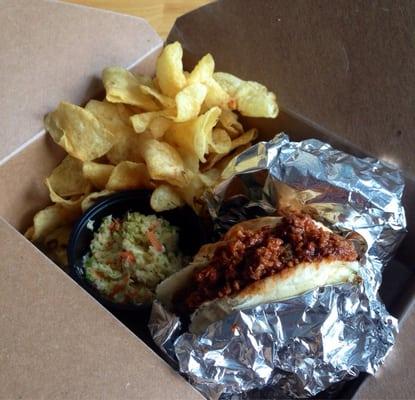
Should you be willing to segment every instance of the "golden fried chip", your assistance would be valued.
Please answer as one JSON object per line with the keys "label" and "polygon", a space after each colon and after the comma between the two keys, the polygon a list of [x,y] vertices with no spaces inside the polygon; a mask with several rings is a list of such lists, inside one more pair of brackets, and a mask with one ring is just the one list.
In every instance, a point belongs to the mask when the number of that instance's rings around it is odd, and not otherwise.
{"label": "golden fried chip", "polygon": [[186,174],[189,174],[189,172],[193,173],[197,173],[199,170],[199,166],[200,164],[199,159],[197,155],[191,152],[184,151],[184,150],[180,148],[176,148],[179,153],[183,161],[185,168]]}
{"label": "golden fried chip", "polygon": [[48,177],[45,181],[46,186],[48,187],[50,200],[55,203],[58,203],[63,205],[72,207],[80,204],[82,200],[83,196],[72,196],[69,198],[65,198],[57,194],[52,187],[50,183]]}
{"label": "golden fried chip", "polygon": [[162,184],[156,188],[153,192],[151,196],[150,203],[151,206],[154,211],[159,212],[170,210],[184,205],[184,202],[177,192],[171,185],[166,184]]}
{"label": "golden fried chip", "polygon": [[33,229],[29,229],[26,233],[30,240],[35,241],[39,241],[59,227],[65,225],[70,224],[80,217],[81,213],[81,208],[79,204],[70,207],[60,204],[54,204],[38,212],[34,217],[34,222]]}
{"label": "golden fried chip", "polygon": [[169,129],[173,122],[169,119],[163,116],[158,116],[151,121],[148,127],[152,137],[156,139],[162,138],[167,130]]}
{"label": "golden fried chip", "polygon": [[90,208],[92,206],[100,199],[104,197],[108,196],[113,193],[113,191],[107,190],[101,190],[103,191],[95,192],[91,193],[82,200],[81,204],[82,212],[84,212]]}
{"label": "golden fried chip", "polygon": [[227,92],[212,78],[212,79],[205,83],[208,89],[204,104],[205,108],[208,109],[217,106],[223,109],[228,109],[231,99],[231,98]]}
{"label": "golden fried chip", "polygon": [[67,270],[69,263],[67,253],[67,247],[62,244],[58,244],[58,246],[54,251],[50,251],[46,250],[46,254],[54,263],[60,267],[65,270]]}
{"label": "golden fried chip", "polygon": [[[186,87],[177,94],[175,98],[175,103],[173,102],[172,106],[175,106],[177,111],[173,108],[168,108],[162,111],[149,112],[136,114],[130,118],[132,124],[136,133],[141,133],[147,130],[154,120],[163,121],[164,125],[162,126],[167,126],[166,118],[172,119],[176,122],[184,122],[196,118],[200,112],[201,106],[206,96],[207,90],[206,86],[200,83],[196,83]],[[156,131],[155,137],[159,137],[157,129],[153,127],[154,130],[153,135]],[[159,117],[164,117],[160,120]]]}
{"label": "golden fried chip", "polygon": [[188,86],[183,89],[176,95],[175,99],[177,110],[177,116],[174,118],[175,122],[183,122],[188,121],[197,117],[201,109],[202,104],[206,97],[207,91],[207,87],[201,83],[195,83]]}
{"label": "golden fried chip", "polygon": [[103,82],[106,92],[106,98],[109,102],[116,103],[122,103],[137,106],[147,111],[154,111],[159,109],[158,105],[152,98],[152,97],[142,91],[140,86],[145,82],[140,82],[140,79],[124,68],[118,67],[110,67],[103,70],[102,77]]}
{"label": "golden fried chip", "polygon": [[186,84],[186,78],[183,72],[183,66],[182,61],[183,51],[180,42],[175,42],[164,47],[157,61],[156,68],[156,73],[157,81],[162,93],[172,98],[174,98],[177,94]]}
{"label": "golden fried chip", "polygon": [[247,148],[251,146],[251,142],[256,139],[258,133],[256,129],[251,129],[238,137],[231,142],[231,146],[229,150],[229,155],[225,154],[221,154],[213,153],[209,154],[207,158],[207,162],[202,166],[202,170],[204,171],[208,170],[214,166],[222,170],[234,157]]}
{"label": "golden fried chip", "polygon": [[224,128],[228,133],[231,138],[234,138],[243,132],[243,128],[242,124],[238,121],[238,115],[232,111],[227,109],[223,109],[221,114],[219,118],[219,123],[218,125]]}
{"label": "golden fried chip", "polygon": [[146,86],[150,86],[153,87],[159,92],[161,91],[160,86],[158,82],[157,76],[155,76],[152,80],[151,84]]}
{"label": "golden fried chip", "polygon": [[278,114],[279,110],[276,101],[276,97],[274,93],[268,91],[266,87],[256,82],[246,82],[239,87],[235,97],[237,104],[237,108],[241,113],[243,115],[253,117],[258,117],[275,118]]}
{"label": "golden fried chip", "polygon": [[83,161],[89,161],[100,157],[109,151],[113,145],[114,141],[114,137],[97,119],[92,113],[78,106],[64,102],[61,102],[56,110],[48,114],[45,119],[45,126],[55,142],[65,149],[70,155]]}
{"label": "golden fried chip", "polygon": [[106,155],[106,157],[111,164],[116,165],[123,161],[130,161],[139,163],[143,161],[140,150],[142,139],[132,129],[130,130],[119,131],[117,136],[117,140],[113,147]]}
{"label": "golden fried chip", "polygon": [[130,120],[136,133],[140,133],[145,132],[148,128],[151,122],[156,118],[163,115],[163,111],[157,111],[155,112],[147,112],[138,114],[131,116]]}
{"label": "golden fried chip", "polygon": [[153,97],[165,108],[173,108],[175,105],[174,100],[169,97],[162,94],[156,89],[152,87],[144,85],[139,86],[144,94],[145,93]]}
{"label": "golden fried chip", "polygon": [[214,71],[215,65],[214,59],[210,53],[208,53],[200,59],[198,63],[191,72],[188,77],[187,81],[189,85],[196,83],[207,83],[212,79]]}
{"label": "golden fried chip", "polygon": [[138,135],[132,129],[129,134],[121,135],[113,149],[108,153],[107,152],[106,157],[112,165],[116,165],[123,161],[132,161],[138,163],[144,162],[144,159],[142,155],[141,148],[143,143],[146,139],[151,138],[151,134],[148,132],[144,132]]}
{"label": "golden fried chip", "polygon": [[79,160],[68,155],[63,160],[52,172],[52,174],[47,178],[52,189],[56,193],[60,196],[64,197],[84,194],[88,192],[90,188],[90,184],[84,177],[82,171],[82,162]]}
{"label": "golden fried chip", "polygon": [[118,164],[113,170],[108,180],[106,187],[107,190],[115,191],[131,189],[140,189],[145,188],[149,189],[154,187],[150,179],[150,177],[145,164],[141,163],[137,163],[128,161],[123,161]]}
{"label": "golden fried chip", "polygon": [[131,115],[133,115],[132,111],[124,105],[120,103],[111,103],[107,101],[90,100],[86,105],[85,109],[91,112],[107,130],[116,135],[119,130],[125,129],[126,126],[131,128],[129,119]]}
{"label": "golden fried chip", "polygon": [[227,132],[223,129],[219,128],[214,128],[212,131],[212,140],[209,145],[210,149],[214,152],[218,154],[223,154],[227,153],[231,150],[232,142],[230,137]]}
{"label": "golden fried chip", "polygon": [[209,145],[212,141],[212,129],[216,124],[222,110],[218,107],[214,107],[192,121],[174,124],[165,134],[164,139],[169,143],[183,151],[196,154],[200,161],[205,162],[205,154],[207,154],[209,149]]}
{"label": "golden fried chip", "polygon": [[132,124],[135,132],[137,133],[141,133],[147,130],[148,127],[151,121],[155,118],[160,115],[160,112],[144,112],[146,113],[142,113],[134,115],[130,118]]}
{"label": "golden fried chip", "polygon": [[161,138],[168,129],[172,124],[172,121],[164,116],[163,117],[163,113],[153,112],[155,113],[143,113],[134,115],[131,119],[134,126],[135,132],[140,133],[149,132],[153,138],[157,139]]}
{"label": "golden fried chip", "polygon": [[203,183],[206,187],[210,188],[216,185],[218,182],[221,176],[221,170],[217,168],[213,168],[201,174],[200,173],[200,178]]}
{"label": "golden fried chip", "polygon": [[244,81],[233,75],[226,73],[218,72],[214,74],[214,78],[220,85],[231,97],[236,103],[237,110],[241,112],[242,115],[253,117],[260,117],[275,118],[278,114],[278,106],[276,102],[276,97],[274,93],[268,91],[266,87],[256,82],[250,81]]}
{"label": "golden fried chip", "polygon": [[231,148],[230,150],[233,150],[240,146],[244,145],[251,142],[257,138],[258,132],[256,128],[253,128],[246,132],[241,135],[232,141]]}
{"label": "golden fried chip", "polygon": [[29,227],[24,234],[25,237],[29,240],[33,241],[33,238],[32,240],[34,233],[34,227],[33,225]]}
{"label": "golden fried chip", "polygon": [[[131,112],[130,116],[140,113],[147,112],[147,111],[142,109],[142,108],[131,105],[123,105]],[[116,104],[120,104],[122,103],[118,103]],[[128,124],[131,125],[131,123]]]}
{"label": "golden fried chip", "polygon": [[67,247],[72,229],[72,225],[66,225],[61,227],[60,227],[45,236],[43,240],[42,250],[45,251],[46,255],[54,261],[58,265],[65,268],[68,264],[67,253]]}
{"label": "golden fried chip", "polygon": [[184,188],[178,188],[177,191],[183,200],[197,212],[199,212],[203,205],[203,201],[201,198],[206,189],[215,186],[219,182],[221,174],[221,170],[214,168],[204,173],[197,173],[193,174],[192,178]]}
{"label": "golden fried chip", "polygon": [[120,104],[110,103],[106,101],[101,102],[96,100],[90,100],[85,107],[88,111],[92,112],[102,125],[114,135],[114,144],[113,146],[106,155],[106,157],[110,163],[115,165],[122,161],[143,162],[139,149],[140,145],[140,140],[135,133],[131,125],[130,118],[133,113],[133,111],[124,105]]}
{"label": "golden fried chip", "polygon": [[154,139],[149,139],[144,142],[142,148],[142,153],[144,158],[151,178],[157,180],[163,180],[175,186],[182,186],[186,184],[184,164],[182,159],[176,149],[167,143],[158,141]]}
{"label": "golden fried chip", "polygon": [[233,97],[236,95],[237,89],[241,86],[244,81],[241,79],[229,73],[221,72],[215,72],[213,76],[213,77],[227,93]]}
{"label": "golden fried chip", "polygon": [[202,109],[204,112],[213,107],[218,106],[222,108],[226,108],[229,101],[230,97],[227,93],[213,78],[214,69],[215,65],[213,57],[209,53],[202,57],[187,78],[187,83],[190,85],[197,83],[202,83],[206,86],[207,90]]}
{"label": "golden fried chip", "polygon": [[206,162],[202,164],[200,169],[203,173],[204,172],[210,169],[216,165],[219,161],[228,156],[226,155],[228,154],[224,154],[210,153],[206,158]]}
{"label": "golden fried chip", "polygon": [[96,189],[104,189],[114,168],[113,165],[104,164],[93,162],[84,162],[82,169],[84,177],[90,181]]}
{"label": "golden fried chip", "polygon": [[201,196],[205,190],[205,186],[203,182],[200,177],[200,174],[194,174],[191,179],[184,188],[178,188],[177,190],[181,198],[191,207],[197,212],[200,208],[201,203],[199,200]]}

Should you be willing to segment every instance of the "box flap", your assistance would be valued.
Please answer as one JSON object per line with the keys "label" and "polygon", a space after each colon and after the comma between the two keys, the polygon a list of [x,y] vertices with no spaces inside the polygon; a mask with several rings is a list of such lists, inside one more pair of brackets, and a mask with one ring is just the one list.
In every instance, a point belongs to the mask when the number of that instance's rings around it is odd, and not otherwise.
{"label": "box flap", "polygon": [[415,83],[415,49],[413,42],[415,27],[415,1],[401,0],[393,2],[352,2],[347,0],[333,1],[318,0],[310,2],[305,1],[263,0],[261,4],[248,0],[232,0],[213,3],[179,18],[169,36],[168,41],[180,40],[188,52],[198,57],[208,52],[212,52],[218,67],[244,78],[259,81],[276,92],[281,106],[286,111],[318,124],[321,130],[326,130],[353,143],[370,154],[401,164],[410,174],[415,175],[415,159],[412,152],[415,147],[415,105],[414,101]]}
{"label": "box flap", "polygon": [[0,364],[0,398],[31,399],[43,398],[50,399],[72,399],[76,398],[91,399],[165,399],[168,392],[168,399],[197,399],[201,397],[191,386],[135,336],[22,236],[0,218],[0,251],[2,284],[0,294]]}
{"label": "box flap", "polygon": [[[41,0],[3,0],[1,4],[0,17],[1,42],[0,47],[0,93],[2,93],[0,104],[1,115],[0,122],[0,161],[14,152],[42,129],[44,114],[55,107],[62,99],[75,103],[82,103],[95,94],[100,86],[99,79],[102,68],[109,65],[117,65],[130,66],[152,52],[157,53],[162,45],[162,40],[145,20],[139,18],[63,3]],[[151,72],[154,66],[150,61],[141,67],[146,72]]]}

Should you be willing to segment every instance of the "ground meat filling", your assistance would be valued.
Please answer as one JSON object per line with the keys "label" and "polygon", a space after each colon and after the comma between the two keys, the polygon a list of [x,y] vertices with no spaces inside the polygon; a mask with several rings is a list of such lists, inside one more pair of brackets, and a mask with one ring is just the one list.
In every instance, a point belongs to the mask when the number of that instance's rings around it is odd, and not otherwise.
{"label": "ground meat filling", "polygon": [[318,227],[309,216],[290,215],[283,218],[282,223],[275,228],[265,227],[257,231],[241,228],[235,231],[231,238],[227,237],[223,246],[217,248],[211,261],[208,265],[193,274],[191,285],[176,296],[177,312],[187,314],[191,313],[205,301],[235,294],[243,289],[253,282],[275,274],[286,268],[294,268],[298,263],[325,260],[336,260],[353,261],[358,259],[358,255],[351,241],[331,232],[326,231]]}

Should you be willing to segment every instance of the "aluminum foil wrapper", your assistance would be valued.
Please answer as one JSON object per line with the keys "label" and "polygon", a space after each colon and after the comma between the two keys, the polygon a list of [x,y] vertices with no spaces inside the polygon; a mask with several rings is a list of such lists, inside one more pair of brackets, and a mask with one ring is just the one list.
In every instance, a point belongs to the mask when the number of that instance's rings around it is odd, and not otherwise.
{"label": "aluminum foil wrapper", "polygon": [[225,180],[204,197],[218,237],[236,223],[246,219],[275,213],[283,209],[303,210],[332,228],[345,234],[351,231],[359,233],[365,242],[361,273],[363,281],[362,285],[344,284],[319,288],[297,297],[236,312],[209,326],[203,334],[198,336],[183,331],[177,317],[167,312],[160,303],[155,302],[149,328],[156,342],[196,388],[208,398],[261,399],[310,397],[328,388],[334,383],[354,378],[361,372],[374,374],[384,360],[394,343],[398,328],[397,320],[389,314],[377,294],[382,278],[382,269],[392,256],[404,235],[406,224],[404,211],[401,201],[404,186],[403,178],[398,170],[380,161],[369,158],[360,159],[335,149],[329,145],[314,139],[292,143],[286,134],[282,133],[270,141],[258,143],[236,157],[224,172]]}

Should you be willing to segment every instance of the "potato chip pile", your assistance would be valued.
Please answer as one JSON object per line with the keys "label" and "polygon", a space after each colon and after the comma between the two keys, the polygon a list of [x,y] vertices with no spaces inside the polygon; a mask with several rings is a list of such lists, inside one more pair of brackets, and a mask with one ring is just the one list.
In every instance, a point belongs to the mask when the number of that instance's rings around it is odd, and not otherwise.
{"label": "potato chip pile", "polygon": [[214,71],[214,60],[210,54],[205,55],[190,73],[183,70],[182,58],[183,52],[180,43],[176,42],[166,46],[158,58],[155,78],[132,73],[121,67],[106,68],[101,76],[107,94],[104,101],[90,100],[84,108],[64,102],[60,103],[57,109],[46,116],[45,127],[56,143],[65,149],[68,154],[45,181],[53,204],[35,214],[33,226],[26,232],[26,236],[45,250],[48,255],[61,265],[66,264],[66,246],[74,221],[98,199],[116,191],[141,188],[152,189],[151,206],[156,212],[171,209],[187,203],[197,211],[199,207],[198,200],[206,189],[215,185],[220,180],[222,172],[232,158],[251,145],[257,134],[255,128],[245,132],[237,116],[263,117],[274,118],[279,114],[275,96],[262,85],[251,81],[244,81],[230,74]]}

